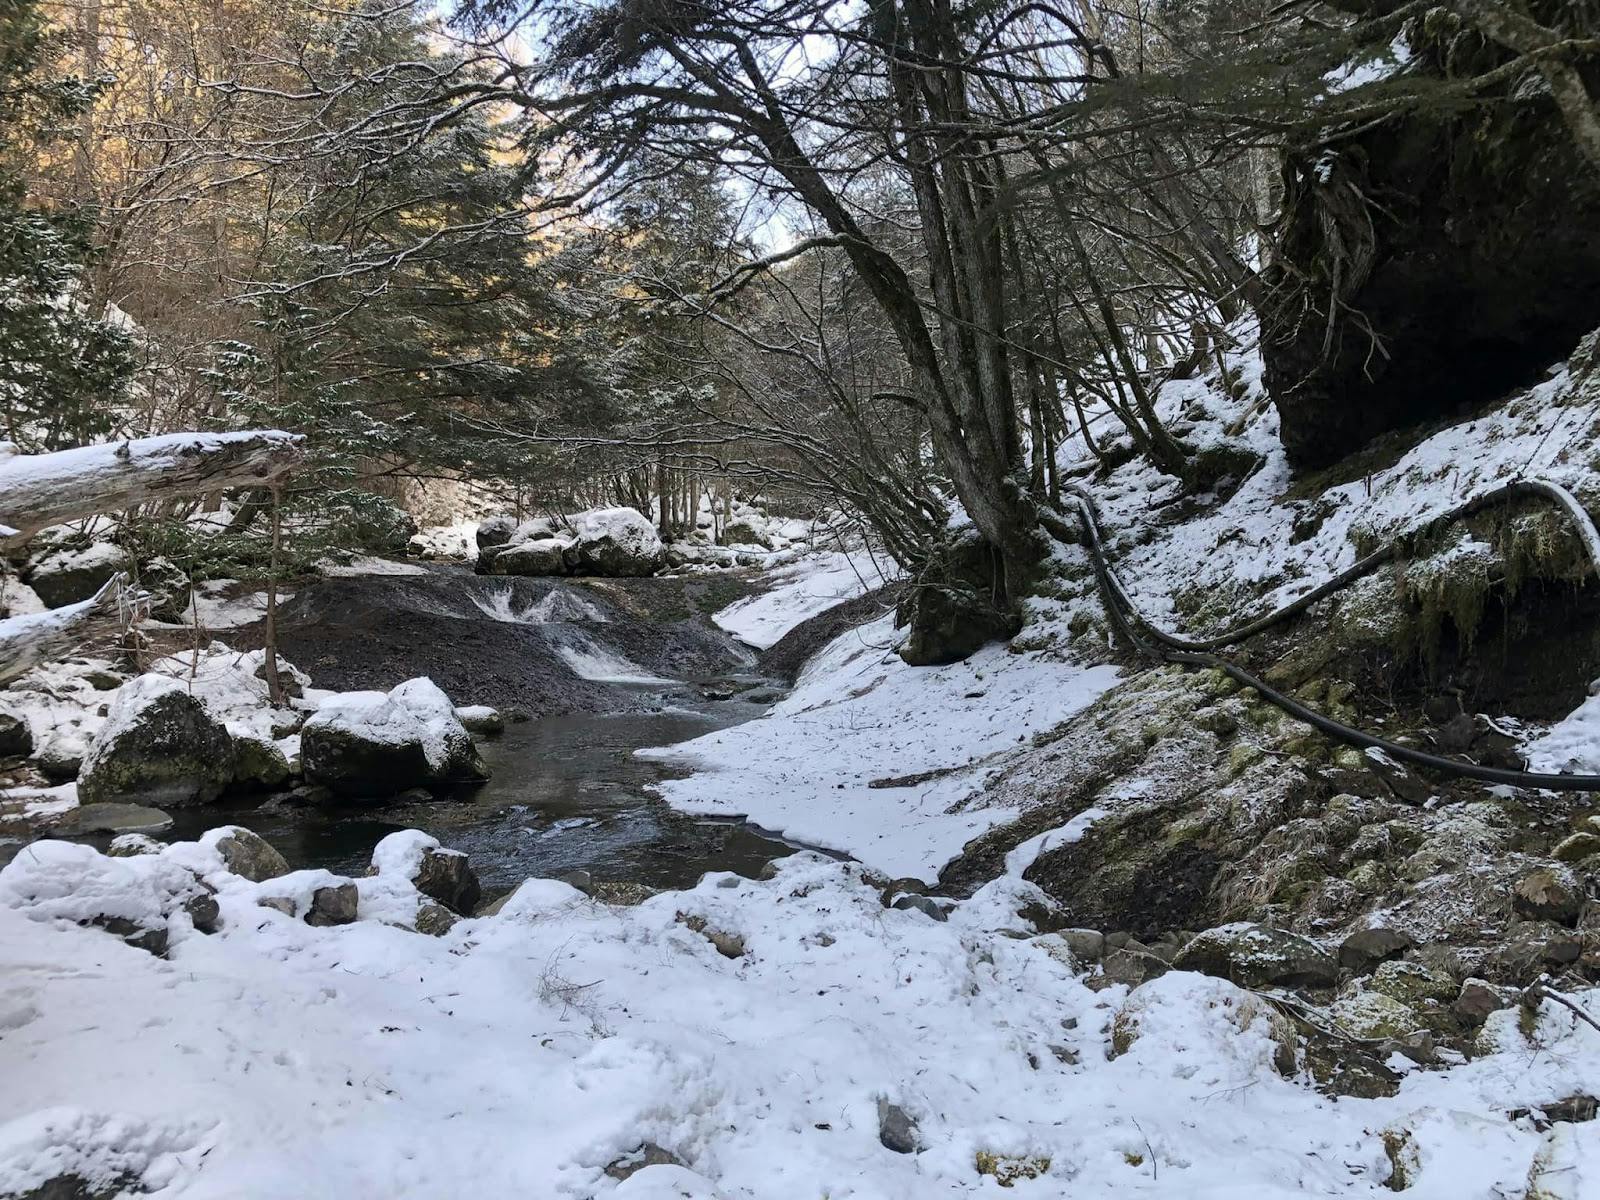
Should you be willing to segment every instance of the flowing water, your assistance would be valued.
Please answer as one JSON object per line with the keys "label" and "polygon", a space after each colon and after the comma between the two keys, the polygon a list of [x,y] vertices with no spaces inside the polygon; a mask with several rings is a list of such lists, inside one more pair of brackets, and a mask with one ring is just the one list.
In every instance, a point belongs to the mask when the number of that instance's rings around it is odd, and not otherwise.
{"label": "flowing water", "polygon": [[235,823],[254,830],[278,848],[295,868],[322,867],[345,876],[365,872],[375,843],[388,833],[412,827],[430,833],[447,846],[467,852],[487,893],[508,890],[528,877],[550,877],[581,868],[598,880],[635,882],[658,888],[690,886],[706,871],[723,870],[754,876],[766,862],[797,848],[743,821],[694,818],[675,812],[647,789],[676,770],[633,754],[634,749],[676,743],[759,715],[761,706],[738,700],[665,705],[659,712],[557,716],[509,726],[503,737],[478,739],[493,779],[483,787],[448,798],[383,806],[320,806],[221,804],[173,812],[174,826],[160,835],[165,840],[190,839],[219,824]]}

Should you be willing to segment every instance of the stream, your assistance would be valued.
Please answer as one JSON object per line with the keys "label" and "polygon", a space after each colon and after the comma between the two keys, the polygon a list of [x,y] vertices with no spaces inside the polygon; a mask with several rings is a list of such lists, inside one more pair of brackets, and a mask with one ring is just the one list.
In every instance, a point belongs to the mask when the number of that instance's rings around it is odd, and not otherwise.
{"label": "stream", "polygon": [[377,840],[400,829],[419,829],[468,854],[487,895],[508,891],[528,877],[554,877],[573,870],[587,870],[596,881],[625,881],[662,889],[692,886],[706,871],[731,871],[754,877],[766,862],[800,848],[741,820],[695,818],[676,812],[649,791],[649,784],[684,772],[634,755],[633,750],[679,742],[759,716],[765,706],[739,700],[687,702],[681,693],[661,698],[661,711],[565,715],[511,724],[502,736],[477,739],[493,778],[486,784],[451,797],[392,805],[307,806],[244,800],[171,811],[175,823],[157,836],[164,841],[189,840],[220,824],[239,824],[265,837],[296,868],[323,868],[345,876],[365,873]]}

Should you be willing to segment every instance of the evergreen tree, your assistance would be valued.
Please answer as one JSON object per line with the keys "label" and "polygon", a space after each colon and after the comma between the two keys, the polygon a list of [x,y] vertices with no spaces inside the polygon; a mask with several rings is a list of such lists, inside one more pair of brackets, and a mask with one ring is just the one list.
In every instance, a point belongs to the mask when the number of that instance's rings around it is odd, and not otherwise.
{"label": "evergreen tree", "polygon": [[30,202],[23,170],[49,145],[61,124],[93,99],[94,83],[50,74],[54,45],[34,0],[0,0],[0,296],[0,396],[7,438],[27,450],[51,450],[82,443],[113,431],[117,403],[134,368],[127,335],[80,304],[76,296],[89,253],[90,213],[44,211]]}

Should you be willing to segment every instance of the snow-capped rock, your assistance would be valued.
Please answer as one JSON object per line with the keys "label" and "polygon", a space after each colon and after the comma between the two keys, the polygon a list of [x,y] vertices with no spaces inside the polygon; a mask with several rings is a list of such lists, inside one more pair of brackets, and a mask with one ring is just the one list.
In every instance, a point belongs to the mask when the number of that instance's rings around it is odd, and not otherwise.
{"label": "snow-capped rock", "polygon": [[428,679],[409,680],[386,693],[371,691],[338,694],[325,701],[301,729],[301,755],[305,777],[344,796],[370,798],[391,796],[415,787],[438,788],[488,777],[470,734],[457,718],[450,700]]}
{"label": "snow-capped rock", "polygon": [[663,546],[654,526],[644,515],[631,508],[592,509],[573,518],[576,536],[567,559],[577,572],[610,576],[641,576],[653,574],[664,562]]}
{"label": "snow-capped rock", "polygon": [[225,727],[177,680],[161,675],[147,673],[118,688],[103,726],[93,739],[78,775],[79,796],[83,802],[123,801],[175,808],[214,800],[233,778],[234,756],[232,740]]}

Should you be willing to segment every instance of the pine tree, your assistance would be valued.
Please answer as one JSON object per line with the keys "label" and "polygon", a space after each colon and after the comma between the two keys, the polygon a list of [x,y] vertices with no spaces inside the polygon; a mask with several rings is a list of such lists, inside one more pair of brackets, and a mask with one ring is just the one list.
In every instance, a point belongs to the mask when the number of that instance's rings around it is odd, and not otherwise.
{"label": "pine tree", "polygon": [[0,397],[7,438],[27,450],[53,450],[90,441],[113,430],[115,405],[122,396],[134,367],[127,334],[83,307],[76,297],[89,256],[90,213],[44,211],[29,200],[23,166],[49,142],[62,123],[94,98],[94,83],[50,74],[54,47],[34,0],[0,0],[0,297]]}

